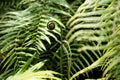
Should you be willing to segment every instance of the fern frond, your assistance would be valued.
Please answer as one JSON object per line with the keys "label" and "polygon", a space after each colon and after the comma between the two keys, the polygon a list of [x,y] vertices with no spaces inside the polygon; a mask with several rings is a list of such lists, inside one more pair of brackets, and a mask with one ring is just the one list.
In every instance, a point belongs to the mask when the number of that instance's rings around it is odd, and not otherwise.
{"label": "fern frond", "polygon": [[[101,55],[102,57],[104,53],[104,51],[108,46],[110,39],[111,35],[114,33],[113,28],[115,27],[114,24],[114,18],[116,13],[116,9],[115,6],[118,1],[112,0],[114,1],[110,0],[106,1],[104,0],[98,1],[100,0],[89,0],[91,1],[86,0],[78,9],[74,16],[67,22],[67,25],[70,30],[66,36],[66,38],[71,46],[72,53],[72,57],[76,59],[71,62],[75,63],[72,65],[71,73],[73,71],[78,75],[74,77],[74,78],[78,76],[79,74],[76,73],[79,69],[81,75],[82,74],[84,73],[81,73],[85,69],[86,69],[85,73],[88,74],[87,69],[87,67],[91,66],[93,62],[93,65],[95,61],[100,59]],[[92,70],[93,68],[89,69],[91,70],[88,69],[88,71]],[[94,68],[98,66],[99,65],[95,65]],[[74,74],[73,72],[72,75]],[[103,3],[105,4],[102,4]]]}
{"label": "fern frond", "polygon": [[[3,58],[3,59],[0,63],[1,69],[2,71],[6,71],[12,67],[16,70],[17,69],[21,68],[27,61],[30,61],[28,65],[26,66],[31,66],[29,65],[34,64],[38,61],[39,61],[39,56],[46,51],[53,42],[51,42],[51,40],[58,41],[58,38],[55,36],[61,36],[61,28],[65,28],[64,24],[60,23],[62,22],[58,20],[60,19],[56,19],[56,17],[53,17],[53,13],[52,15],[49,9],[47,4],[45,7],[41,0],[41,3],[35,2],[29,4],[29,7],[24,10],[18,11],[13,11],[6,13],[5,17],[4,15],[0,24],[0,42],[1,40],[0,47],[0,55],[4,55]],[[49,21],[54,21],[55,27],[55,29],[53,30],[49,30],[47,26],[48,22],[51,22]],[[51,2],[47,1],[46,4]],[[47,45],[49,46],[46,46]]]}
{"label": "fern frond", "polygon": [[41,61],[43,62],[40,62],[36,64],[28,69],[24,71],[21,70],[16,73],[15,75],[11,76],[10,76],[5,80],[17,80],[15,79],[20,80],[33,80],[31,79],[38,80],[43,80],[48,79],[61,80],[60,78],[53,76],[56,75],[61,75],[59,73],[52,71],[47,71],[49,70],[43,71],[41,71],[40,68],[43,67],[45,61]]}
{"label": "fern frond", "polygon": [[111,47],[108,48],[108,52],[105,53],[109,55],[107,57],[104,61],[104,65],[103,63],[102,68],[104,70],[103,77],[106,77],[106,79],[112,79],[119,80],[120,78],[119,74],[120,75],[119,69],[120,65],[120,57],[119,59],[120,55],[119,50],[120,44],[119,39],[120,39],[119,35],[120,37],[120,21],[119,20],[120,16],[120,12],[119,14],[120,8],[119,10],[120,6],[119,5],[120,1],[118,1],[115,6],[116,10],[114,20],[114,31],[111,37],[111,43],[108,45]]}

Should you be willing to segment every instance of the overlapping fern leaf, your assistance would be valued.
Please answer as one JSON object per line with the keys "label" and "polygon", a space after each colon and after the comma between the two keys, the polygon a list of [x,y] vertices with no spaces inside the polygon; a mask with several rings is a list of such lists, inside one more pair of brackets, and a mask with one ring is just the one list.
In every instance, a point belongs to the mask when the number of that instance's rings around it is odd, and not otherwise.
{"label": "overlapping fern leaf", "polygon": [[[76,78],[75,77],[86,72],[85,77],[86,78],[90,77],[88,73],[88,71],[92,70],[94,68],[101,66],[100,64],[101,60],[106,58],[106,54],[103,58],[102,55],[103,56],[106,50],[103,50],[107,48],[108,48],[109,42],[114,31],[114,18],[115,16],[114,11],[116,14],[116,8],[113,6],[116,5],[117,1],[110,1],[112,0],[106,1],[100,1],[92,0],[90,1],[86,0],[85,3],[80,6],[74,16],[71,17],[67,24],[68,32],[66,36],[62,35],[66,38],[62,38],[60,43],[56,43],[55,45],[59,44],[62,46],[57,46],[57,50],[56,47],[56,46],[51,47],[50,51],[46,52],[47,53],[51,53],[48,55],[43,55],[43,57],[45,57],[50,60],[49,61],[47,65],[46,63],[47,68],[50,69],[57,71],[65,75],[65,78],[61,77],[64,79],[79,79],[77,78],[81,79],[80,77]],[[63,34],[65,34],[64,31]],[[87,66],[88,68],[88,69],[86,68]],[[102,57],[102,59],[100,58]],[[81,72],[78,72],[79,71]]]}
{"label": "overlapping fern leaf", "polygon": [[[72,53],[71,75],[73,75],[71,79],[71,80],[81,74],[86,73],[86,76],[90,77],[88,73],[88,71],[89,71],[96,67],[100,66],[99,60],[101,60],[101,58],[104,54],[105,50],[108,46],[110,39],[110,38],[114,31],[114,24],[117,24],[115,23],[114,23],[116,18],[115,17],[116,12],[117,14],[116,8],[115,6],[118,1],[116,0],[97,0],[86,0],[78,9],[74,16],[68,21],[67,25],[70,30],[66,36],[66,38],[68,41],[68,42],[70,45]],[[77,74],[76,72],[79,70],[80,70]],[[98,62],[96,63],[95,61],[97,60]],[[93,63],[93,65],[91,64]],[[75,72],[76,74],[74,74]],[[92,68],[91,66],[92,65]]]}
{"label": "overlapping fern leaf", "polygon": [[24,71],[23,72],[21,68],[15,75],[14,75],[7,78],[6,80],[46,80],[47,79],[54,80],[52,79],[57,80],[61,80],[61,79],[54,76],[55,75],[61,75],[59,73],[52,71],[49,70],[48,72],[48,70],[44,71],[40,70],[41,68],[41,66],[42,68],[45,63],[45,61],[41,61],[43,62],[40,62],[36,64],[28,69]]}
{"label": "overlapping fern leaf", "polygon": [[[103,76],[106,80],[112,77],[112,79],[119,79],[119,65],[119,28],[119,15],[120,10],[119,5],[119,0],[86,0],[85,3],[83,0],[67,1],[69,0],[23,0],[18,4],[22,8],[22,4],[28,5],[25,8],[8,12],[0,19],[0,52],[0,72],[3,73],[1,77],[6,74],[11,72],[16,73],[15,79],[18,75],[22,76],[27,73],[27,68],[29,72],[28,67],[33,65],[39,62],[48,59],[43,69],[51,70],[56,71],[62,74],[61,79],[66,80],[76,80],[81,79],[80,74],[84,75],[85,78],[92,78],[88,72],[97,67],[102,66],[102,69],[105,70]],[[50,30],[48,25],[51,21],[55,25],[55,29]],[[17,74],[21,68],[24,72]],[[13,78],[14,77],[9,77],[8,80]],[[84,3],[80,5],[83,1]],[[114,43],[115,44],[111,44],[111,42]],[[117,66],[113,68],[113,66]],[[9,76],[8,74],[6,78]],[[51,71],[50,74],[51,75]]]}
{"label": "overlapping fern leaf", "polygon": [[[13,11],[6,13],[4,17],[2,17],[0,25],[0,55],[3,57],[0,57],[1,59],[0,65],[1,69],[1,72],[5,72],[10,69],[16,70],[21,68],[25,65],[27,67],[38,62],[40,59],[39,60],[39,55],[46,51],[47,48],[52,44],[51,39],[52,37],[52,40],[57,41],[58,39],[55,35],[61,36],[60,31],[61,33],[60,27],[64,27],[64,25],[58,20],[53,17],[53,14],[50,13],[51,9],[48,8],[50,8],[49,6],[51,5],[46,5],[46,6],[44,5],[51,2],[47,1],[44,3],[41,1],[39,4],[37,1],[33,1],[35,2],[29,4],[28,8],[24,9],[26,10],[17,11]],[[53,30],[49,30],[47,27],[48,22],[51,22],[49,21],[53,21],[55,25],[55,29]]]}
{"label": "overlapping fern leaf", "polygon": [[120,68],[120,57],[119,59],[120,55],[120,50],[119,52],[120,44],[120,19],[119,21],[120,17],[120,4],[119,6],[120,2],[119,0],[117,3],[116,1],[116,5],[114,5],[116,11],[114,13],[115,17],[114,15],[114,28],[113,33],[111,37],[111,39],[109,43],[109,47],[110,46],[107,50],[106,54],[108,54],[107,58],[104,60],[104,64],[102,66],[103,71],[104,69],[103,77],[104,77],[108,80],[108,79],[113,80],[113,79],[118,80],[120,79],[120,70],[119,72]]}

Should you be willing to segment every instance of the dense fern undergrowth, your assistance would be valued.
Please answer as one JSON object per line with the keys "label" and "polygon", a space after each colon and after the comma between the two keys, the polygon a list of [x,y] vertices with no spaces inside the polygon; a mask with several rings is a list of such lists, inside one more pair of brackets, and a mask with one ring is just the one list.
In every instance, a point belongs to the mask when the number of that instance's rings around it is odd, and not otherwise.
{"label": "dense fern undergrowth", "polygon": [[119,56],[120,56],[119,50],[120,44],[120,1],[118,0],[1,0],[0,5],[0,80],[97,80],[95,79],[102,80],[120,80],[120,60]]}

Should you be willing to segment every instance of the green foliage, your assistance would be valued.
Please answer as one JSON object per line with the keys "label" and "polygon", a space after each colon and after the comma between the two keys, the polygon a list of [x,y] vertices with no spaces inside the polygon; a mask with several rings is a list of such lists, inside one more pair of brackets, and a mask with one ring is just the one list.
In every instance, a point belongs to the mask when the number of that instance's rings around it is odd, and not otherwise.
{"label": "green foliage", "polygon": [[[0,28],[0,36],[1,34],[0,41],[1,41],[0,46],[0,55],[5,55],[2,57],[3,59],[0,64],[2,68],[0,69],[5,72],[6,71],[12,67],[16,70],[16,69],[20,68],[25,64],[27,60],[30,60],[28,67],[31,63],[35,64],[38,60],[39,62],[39,55],[46,51],[47,47],[48,46],[44,46],[46,45],[44,44],[49,45],[51,44],[50,38],[53,38],[54,41],[56,41],[58,40],[56,36],[55,35],[61,36],[60,32],[61,32],[60,28],[64,27],[64,26],[61,22],[56,19],[52,17],[52,14],[47,14],[51,11],[45,8],[49,6],[46,6],[44,9],[46,10],[43,10],[43,7],[40,7],[44,5],[44,4],[38,3],[36,2],[32,3],[31,3],[29,7],[24,10],[21,11],[7,12],[5,16],[1,19]],[[52,31],[47,28],[47,23],[50,21],[54,21],[56,26],[54,30],[52,30]]]}
{"label": "green foliage", "polygon": [[[71,47],[73,60],[72,63],[73,63],[71,69],[74,70],[75,73],[72,73],[72,75],[76,73],[79,69],[80,70],[82,71],[83,68],[83,70],[87,67],[92,65],[91,64],[100,58],[104,53],[104,51],[103,51],[108,45],[108,43],[110,39],[109,37],[111,36],[112,32],[113,23],[112,18],[113,20],[114,16],[112,16],[112,15],[115,10],[114,8],[110,6],[114,1],[110,1],[106,2],[102,0],[100,1],[92,0],[90,1],[86,0],[78,9],[74,16],[68,21],[67,26],[69,26],[70,30],[67,34],[66,37],[67,40]],[[89,77],[87,70],[85,70],[86,75]],[[102,4],[103,2],[104,4],[104,5]],[[96,67],[100,65],[95,66]],[[81,72],[80,74],[82,74]]]}
{"label": "green foliage", "polygon": [[[27,3],[29,2],[29,4],[27,8],[23,10],[10,11],[10,12],[5,13],[3,17],[1,17],[0,30],[0,50],[1,60],[0,64],[1,70],[0,70],[2,74],[8,73],[6,72],[9,70],[15,71],[12,73],[15,73],[22,68],[26,70],[29,66],[33,65],[41,61],[40,56],[50,48],[50,44],[52,46],[54,42],[59,42],[59,37],[61,37],[61,29],[66,27],[60,22],[58,14],[55,14],[54,10],[58,9],[53,8],[55,4],[57,4],[58,3],[53,4],[53,1],[41,1],[39,2],[35,1],[33,2],[26,1]],[[49,30],[47,26],[50,21],[53,21],[55,25],[55,29],[53,30]],[[59,8],[57,12],[61,14],[68,15],[70,13],[64,14],[67,13],[63,10],[59,10]],[[19,4],[25,3],[25,1],[24,0]],[[59,7],[62,3],[59,3],[61,4],[57,6]],[[43,57],[42,61],[44,59]],[[50,5],[45,5],[48,4]],[[54,18],[53,16],[54,14]]]}
{"label": "green foliage", "polygon": [[[73,56],[78,59],[75,59],[74,63],[77,65],[75,65],[76,67],[72,69],[76,70],[77,72],[78,68],[80,71],[75,73],[71,78],[70,80],[71,80],[74,78],[75,78],[81,74],[86,73],[90,71],[94,68],[101,66],[103,66],[103,69],[104,72],[103,77],[108,80],[109,79],[115,79],[119,80],[119,71],[118,73],[119,65],[119,55],[115,55],[120,53],[115,49],[117,48],[118,50],[119,42],[119,38],[118,35],[120,34],[115,32],[118,31],[119,33],[119,24],[120,26],[119,17],[120,19],[119,14],[120,9],[118,3],[119,5],[119,1],[115,0],[111,0],[105,1],[106,0],[96,1],[97,0],[90,1],[86,0],[86,2],[79,7],[75,15],[68,21],[67,25],[71,28],[66,37],[68,41],[71,45],[72,52],[74,53]],[[113,66],[117,66],[114,69],[113,68],[112,70]],[[83,69],[81,70],[80,64],[81,65]],[[96,59],[97,61],[93,60]],[[105,69],[107,70],[104,71],[104,69]],[[102,63],[106,62],[105,63],[105,64]],[[117,41],[118,43],[115,42]],[[112,56],[114,55],[115,57]],[[80,62],[83,61],[85,62]],[[107,77],[104,76],[106,75]],[[109,51],[110,49],[110,53]],[[107,61],[106,59],[107,57]],[[76,61],[78,60],[78,62]],[[92,61],[92,65],[91,63]],[[107,73],[108,71],[108,75]],[[89,67],[86,67],[87,66]]]}
{"label": "green foliage", "polygon": [[42,66],[43,68],[44,62],[43,60],[42,62],[40,62],[31,67],[24,72],[21,70],[19,71],[13,76],[8,77],[6,80],[44,80],[48,79],[53,80],[62,80],[60,78],[54,77],[53,73],[54,74],[58,75],[58,73],[53,71],[46,71],[48,70],[44,71],[39,70]]}
{"label": "green foliage", "polygon": [[[4,4],[1,7],[1,11],[3,6],[7,6],[10,2],[10,6],[13,6],[12,3],[14,3],[14,6],[5,8],[8,11],[1,14],[0,15],[0,72],[0,78],[11,80],[21,79],[25,80],[29,79],[42,80],[50,79],[55,80],[53,79],[60,80],[77,80],[82,79],[81,75],[86,78],[92,78],[89,74],[94,68],[101,67],[101,70],[103,70],[103,75],[99,78],[104,79],[113,79],[120,80],[119,73],[119,51],[120,27],[119,29],[120,23],[120,11],[119,0],[76,0],[72,1],[68,0],[23,0],[16,2],[12,0],[8,3],[3,1],[0,4]],[[41,69],[43,60],[47,60]],[[51,29],[49,28],[54,26],[55,28]],[[58,71],[62,75],[57,74]],[[47,71],[51,69],[53,71]],[[57,77],[53,76],[56,75]]]}
{"label": "green foliage", "polygon": [[109,78],[113,79],[118,80],[120,79],[120,74],[119,70],[120,64],[120,57],[119,59],[120,54],[119,50],[120,44],[120,40],[119,42],[120,38],[120,22],[119,18],[120,20],[120,15],[119,11],[120,7],[119,5],[120,1],[117,2],[119,3],[116,3],[115,7],[116,11],[114,13],[115,17],[114,15],[114,30],[112,36],[111,34],[111,39],[109,43],[110,48],[109,46],[108,49],[108,51],[104,54],[108,54],[107,58],[104,60],[104,64],[103,64],[102,68],[104,71],[103,76],[107,78],[105,79],[111,79]]}

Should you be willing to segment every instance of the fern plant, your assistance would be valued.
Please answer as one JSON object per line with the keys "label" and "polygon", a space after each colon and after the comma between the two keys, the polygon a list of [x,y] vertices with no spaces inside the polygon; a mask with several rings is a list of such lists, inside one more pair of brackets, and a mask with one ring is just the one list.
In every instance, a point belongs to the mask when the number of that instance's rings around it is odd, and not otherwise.
{"label": "fern plant", "polygon": [[[16,80],[17,79],[17,80],[46,80],[46,79],[50,79],[53,80],[54,79],[54,80],[62,80],[60,78],[54,77],[54,75],[53,74],[59,74],[53,71],[38,71],[42,67],[43,67],[45,61],[43,61],[36,64],[27,70],[24,73],[22,69],[20,69],[14,76],[11,76],[7,78],[7,80]],[[36,72],[37,71],[37,72]]]}
{"label": "fern plant", "polygon": [[[105,64],[107,63],[107,65],[103,65],[104,61],[109,54],[110,53],[110,55],[113,53],[107,51],[110,49],[114,49],[115,46],[120,45],[118,44],[113,47],[110,45],[112,40],[113,41],[114,41],[112,36],[114,35],[112,34],[116,34],[117,29],[119,29],[119,13],[119,4],[118,6],[119,1],[115,0],[109,0],[107,1],[103,0],[99,1],[92,0],[90,1],[86,0],[86,1],[83,5],[79,7],[75,15],[68,21],[67,25],[71,28],[69,32],[66,37],[67,38],[69,38],[68,42],[75,46],[71,46],[76,48],[72,50],[74,51],[72,52],[79,52],[77,53],[79,54],[75,53],[72,55],[78,57],[78,60],[82,60],[78,62],[76,61],[73,63],[77,64],[75,69],[73,70],[77,70],[79,69],[80,71],[76,73],[72,76],[70,80],[71,80],[74,78],[75,78],[81,74],[88,72],[97,67],[101,66],[106,67],[107,70],[104,73],[104,68],[103,70],[104,74],[102,75],[109,75],[109,78],[108,77],[103,78],[107,80],[112,76],[112,74],[106,74],[109,69],[110,71],[112,65],[111,62],[112,61],[116,64],[114,60],[110,60],[109,62],[109,58]],[[115,79],[120,79],[116,76],[120,74],[118,74],[115,72],[117,75],[113,76]],[[81,70],[79,65],[81,65],[83,69]],[[114,70],[118,70],[116,67]],[[114,38],[116,37],[118,36],[114,36]],[[84,59],[84,62],[80,62],[83,61]],[[117,41],[116,38],[115,41]],[[119,34],[118,32],[117,34]],[[77,49],[76,47],[77,45]],[[117,57],[116,59],[118,59]],[[92,65],[91,63],[92,61]],[[108,65],[109,63],[110,65]],[[95,59],[97,60],[94,60]],[[89,67],[86,67],[87,66]]]}
{"label": "fern plant", "polygon": [[[90,73],[94,75],[93,69],[100,67],[103,72],[102,76],[96,78],[107,79],[114,79],[114,78],[119,80],[119,72],[116,70],[119,70],[119,43],[119,10],[120,12],[119,4],[119,0],[76,0],[72,1],[66,0],[21,0],[16,7],[16,9],[13,9],[5,13],[2,16],[0,20],[0,58],[1,62],[0,63],[1,70],[0,68],[1,77],[10,80],[17,77],[27,76],[29,74],[25,74],[32,68],[29,69],[30,66],[36,66],[35,64],[45,60],[47,61],[42,69],[43,70],[49,70],[56,71],[64,75],[59,75],[58,78],[54,77],[54,79],[70,80],[74,80],[94,78],[95,77],[91,77]],[[35,74],[38,72],[32,72],[33,70],[29,73]],[[52,74],[50,71],[50,76],[52,80]],[[8,76],[14,75],[12,78]],[[113,66],[117,66],[116,67],[112,69]],[[22,8],[24,4],[25,8]],[[43,72],[42,76],[44,75],[44,71]],[[39,71],[38,74],[41,74]],[[24,70],[21,72],[19,71]],[[4,4],[4,2],[1,3]]]}
{"label": "fern plant", "polygon": [[[60,9],[59,7],[61,6],[67,7],[65,8],[70,8],[70,6],[66,2],[66,6],[62,5],[64,4],[62,3],[66,1],[61,2],[51,1],[29,1],[22,0],[20,4],[22,5],[22,4],[26,2],[29,3],[28,7],[24,10],[12,11],[5,13],[3,17],[1,17],[1,21],[0,26],[1,27],[0,32],[0,42],[1,40],[0,49],[1,60],[0,65],[1,69],[1,73],[7,73],[7,71],[12,70],[14,74],[15,73],[21,69],[21,68],[25,70],[26,69],[30,66],[31,66],[45,59],[46,58],[40,58],[44,52],[45,53],[50,47],[50,46],[54,45],[55,42],[59,43],[59,37],[61,37],[61,29],[66,27],[60,22],[58,15],[58,14],[56,15],[55,13],[63,14],[63,15],[72,16],[68,13],[67,13],[63,10],[58,10]],[[53,24],[55,28],[52,30],[49,29],[51,23]],[[54,4],[59,4],[58,6],[58,9],[53,7],[56,5]],[[73,12],[72,9],[71,12]],[[51,41],[54,40],[54,42]],[[50,5],[45,5],[48,4]],[[63,9],[62,7],[61,8]],[[56,11],[58,12],[55,12]],[[53,16],[55,17],[52,17]]]}

